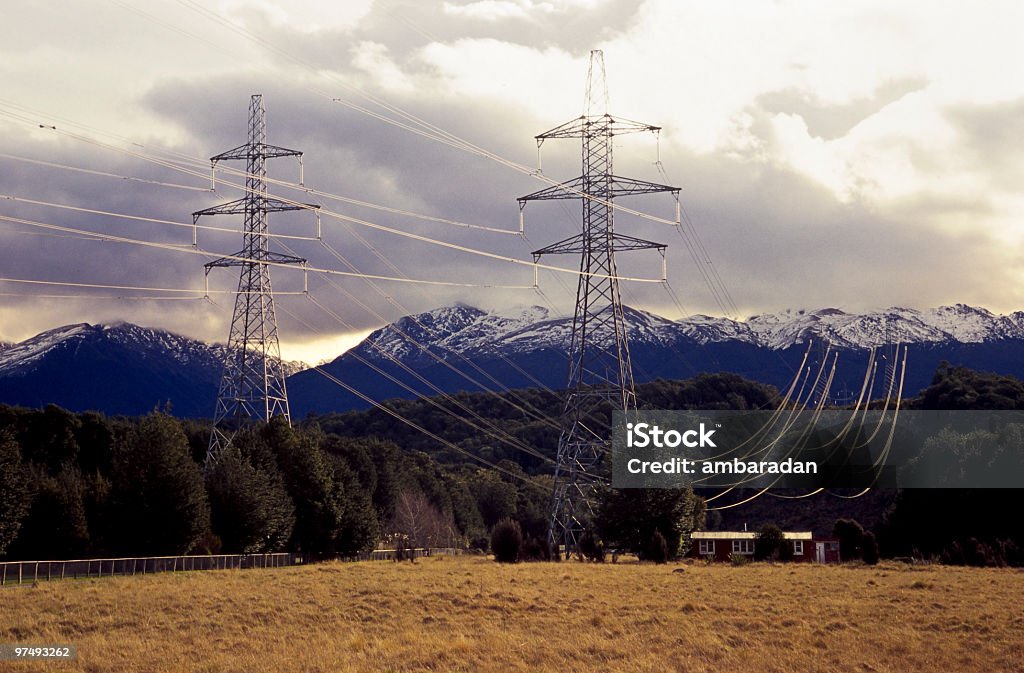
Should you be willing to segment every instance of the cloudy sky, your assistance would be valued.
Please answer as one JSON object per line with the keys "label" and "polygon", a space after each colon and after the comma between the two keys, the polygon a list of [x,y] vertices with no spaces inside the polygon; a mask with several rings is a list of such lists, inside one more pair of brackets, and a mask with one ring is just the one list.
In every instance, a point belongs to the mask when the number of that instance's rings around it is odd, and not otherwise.
{"label": "cloudy sky", "polygon": [[[533,270],[477,252],[529,261],[531,250],[570,235],[579,227],[579,203],[531,203],[524,212],[528,239],[341,202],[335,196],[508,232],[519,229],[516,197],[546,186],[528,171],[538,163],[534,135],[582,114],[589,51],[604,50],[611,113],[663,126],[661,137],[623,136],[615,142],[616,174],[679,185],[691,227],[681,233],[663,222],[617,214],[616,230],[668,243],[669,280],[682,306],[658,283],[624,282],[625,301],[672,317],[693,313],[748,315],[791,307],[866,310],[896,305],[923,308],[962,301],[1003,313],[1024,308],[1024,77],[1023,9],[1017,2],[723,2],[560,0],[358,0],[311,2],[296,0],[74,0],[64,3],[6,0],[0,32],[0,196],[0,216],[65,227],[58,230],[0,219],[0,278],[192,291],[188,294],[0,282],[0,339],[18,340],[63,323],[126,320],[216,341],[226,339],[235,269],[211,274],[212,303],[202,300],[204,256],[191,253],[191,212],[241,196],[238,177],[222,172],[212,193],[205,158],[244,143],[249,94],[265,94],[270,143],[303,150],[305,185],[330,195],[310,195],[278,183],[270,191],[366,222],[323,217],[322,239],[363,274],[480,285],[531,286]],[[571,274],[540,273],[542,296],[529,289],[420,285],[311,274],[308,289],[325,310],[300,294],[279,297],[284,355],[314,361],[334,355],[352,336],[403,314],[458,301],[495,309],[538,303],[569,311],[576,281]],[[569,140],[545,143],[542,168],[548,178],[569,179],[579,172],[579,145]],[[221,216],[200,223],[233,231],[200,230],[199,249],[226,255],[240,248],[239,219]],[[345,263],[315,240],[277,240],[321,268],[346,270]],[[303,238],[316,234],[310,213],[272,214],[271,231]],[[622,275],[657,279],[661,271],[656,252],[620,256]],[[672,198],[658,194],[622,204],[669,221],[676,216]],[[177,249],[92,240],[74,229],[181,246]],[[299,292],[302,273],[274,268],[275,290]],[[293,159],[271,161],[270,177],[292,183],[299,173]],[[160,222],[117,218],[56,205],[139,216]],[[698,239],[704,250],[693,257],[686,248]]]}

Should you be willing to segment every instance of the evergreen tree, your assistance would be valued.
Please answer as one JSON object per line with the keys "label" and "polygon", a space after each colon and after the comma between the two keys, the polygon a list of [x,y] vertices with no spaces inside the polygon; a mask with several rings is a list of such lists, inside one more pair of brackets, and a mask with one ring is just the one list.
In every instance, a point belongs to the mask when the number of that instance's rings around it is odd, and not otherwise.
{"label": "evergreen tree", "polygon": [[17,537],[30,506],[30,490],[28,482],[28,472],[22,462],[21,452],[12,432],[3,427],[0,431],[0,556],[4,555],[8,547]]}
{"label": "evergreen tree", "polygon": [[182,554],[194,550],[210,528],[209,506],[199,466],[192,459],[186,437],[177,421],[163,413],[153,412],[130,429],[115,451],[111,498],[116,531],[112,545],[126,555],[161,555]]}
{"label": "evergreen tree", "polygon": [[785,539],[783,531],[774,524],[766,524],[760,528],[755,539],[754,552],[754,560],[791,560],[793,555],[791,542]]}
{"label": "evergreen tree", "polygon": [[333,470],[327,458],[320,448],[320,438],[317,433],[298,433],[282,417],[276,417],[259,431],[260,437],[271,449],[283,474],[285,486],[294,503],[296,522],[292,532],[291,548],[316,556],[328,556],[336,551],[335,545],[342,523],[343,512],[338,500],[336,488],[333,479]]}
{"label": "evergreen tree", "polygon": [[610,548],[620,547],[642,555],[657,530],[666,540],[669,558],[675,558],[679,553],[683,536],[703,525],[703,501],[688,489],[609,489],[601,496],[597,514],[597,529]]}
{"label": "evergreen tree", "polygon": [[224,553],[252,553],[280,551],[290,538],[295,521],[295,508],[278,474],[270,474],[253,466],[241,453],[237,447],[233,446],[222,454],[216,465],[207,475],[206,484],[210,501],[212,530],[221,539]]}
{"label": "evergreen tree", "polygon": [[835,524],[833,530],[833,535],[839,539],[840,547],[840,555],[842,562],[862,559],[863,549],[864,531],[861,525],[856,521],[849,519],[838,519]]}

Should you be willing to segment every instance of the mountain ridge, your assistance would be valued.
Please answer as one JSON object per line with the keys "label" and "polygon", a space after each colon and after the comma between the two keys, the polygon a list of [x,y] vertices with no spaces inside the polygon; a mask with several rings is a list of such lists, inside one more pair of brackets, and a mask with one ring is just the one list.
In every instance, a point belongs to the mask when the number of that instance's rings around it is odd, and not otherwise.
{"label": "mountain ridge", "polygon": [[[906,394],[912,395],[927,384],[941,360],[1024,378],[1024,311],[1001,316],[983,308],[959,304],[922,310],[897,307],[859,314],[831,308],[759,314],[742,321],[699,314],[676,320],[625,306],[635,379],[686,378],[702,372],[728,371],[781,388],[788,385],[806,353],[822,358],[827,341],[841,354],[834,391],[859,388],[870,348],[880,346],[891,359],[897,343],[907,344],[910,355]],[[566,352],[573,321],[538,305],[491,312],[462,303],[402,317],[374,331],[362,343],[321,366],[326,372],[376,400],[478,390],[482,387],[563,387],[567,368]],[[33,406],[55,403],[73,410],[95,409],[109,413],[140,414],[169,401],[178,416],[210,416],[226,346],[205,343],[170,332],[121,322],[95,325],[77,323],[51,329],[18,343],[0,347],[0,402]],[[300,371],[291,362],[287,386],[294,416],[366,407],[368,402],[337,387],[314,369]],[[821,347],[808,351],[810,341]]]}

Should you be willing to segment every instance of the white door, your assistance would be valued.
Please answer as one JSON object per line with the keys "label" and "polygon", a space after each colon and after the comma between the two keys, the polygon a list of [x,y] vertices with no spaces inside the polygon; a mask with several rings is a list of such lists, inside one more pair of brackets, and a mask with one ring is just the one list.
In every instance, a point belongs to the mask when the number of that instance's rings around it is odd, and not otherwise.
{"label": "white door", "polygon": [[816,542],[816,561],[819,563],[825,563],[825,542]]}

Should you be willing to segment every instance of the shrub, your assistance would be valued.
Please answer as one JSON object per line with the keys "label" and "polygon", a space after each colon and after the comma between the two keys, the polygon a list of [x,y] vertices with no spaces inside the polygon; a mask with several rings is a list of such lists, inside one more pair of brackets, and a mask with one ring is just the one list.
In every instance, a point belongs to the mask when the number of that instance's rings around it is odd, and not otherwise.
{"label": "shrub", "polygon": [[793,550],[791,542],[785,539],[783,532],[779,527],[773,524],[765,524],[759,531],[755,539],[754,556],[755,560],[785,561],[792,560]]}
{"label": "shrub", "polygon": [[591,529],[587,529],[581,537],[579,543],[579,549],[582,555],[588,560],[598,562],[603,562],[605,557],[605,549],[603,541],[597,538]]}
{"label": "shrub", "polygon": [[506,518],[499,521],[492,530],[491,539],[491,550],[496,561],[504,563],[514,563],[518,561],[523,539],[521,528],[518,522]]}
{"label": "shrub", "polygon": [[655,530],[644,550],[643,560],[648,560],[658,564],[665,564],[669,559],[669,551],[667,541],[659,530]]}
{"label": "shrub", "polygon": [[551,560],[551,549],[545,540],[537,537],[528,535],[524,539],[519,551],[519,559],[525,561],[547,561]]}
{"label": "shrub", "polygon": [[833,535],[839,539],[840,545],[840,557],[843,562],[858,560],[862,558],[862,550],[864,531],[862,527],[857,521],[849,519],[838,519],[835,524],[833,530]]}
{"label": "shrub", "polygon": [[746,565],[749,561],[749,557],[744,554],[735,553],[731,553],[729,557],[730,563],[734,566],[741,566]]}
{"label": "shrub", "polygon": [[862,558],[867,565],[876,565],[879,560],[879,545],[873,532],[868,531],[864,533],[862,544],[863,552]]}

